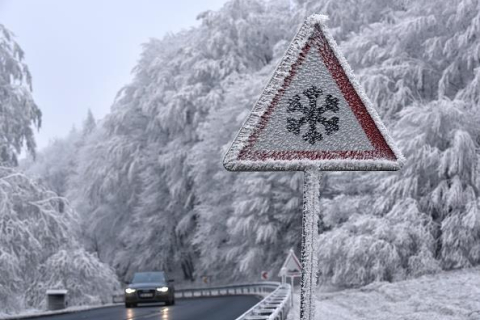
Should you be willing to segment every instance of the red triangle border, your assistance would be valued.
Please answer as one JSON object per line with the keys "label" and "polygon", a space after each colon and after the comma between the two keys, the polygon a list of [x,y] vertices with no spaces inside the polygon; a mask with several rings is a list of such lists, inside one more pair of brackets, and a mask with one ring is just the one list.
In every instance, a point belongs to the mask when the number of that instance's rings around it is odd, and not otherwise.
{"label": "red triangle border", "polygon": [[[341,160],[389,160],[396,161],[397,157],[387,143],[349,79],[335,54],[324,35],[319,25],[315,24],[314,31],[302,49],[296,62],[292,65],[288,76],[284,79],[284,83],[272,100],[267,109],[261,117],[257,126],[248,138],[246,146],[238,153],[237,160],[263,161],[268,160]],[[278,104],[282,96],[293,80],[299,67],[301,66],[310,50],[316,46],[326,66],[365,133],[375,150],[368,151],[266,151],[252,150],[261,132],[265,129],[270,117]]]}

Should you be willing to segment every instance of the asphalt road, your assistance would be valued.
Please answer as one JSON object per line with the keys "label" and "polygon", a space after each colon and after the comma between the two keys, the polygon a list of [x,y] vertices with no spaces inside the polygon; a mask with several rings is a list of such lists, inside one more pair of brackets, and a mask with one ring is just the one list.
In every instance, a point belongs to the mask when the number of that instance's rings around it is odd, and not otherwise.
{"label": "asphalt road", "polygon": [[189,299],[176,299],[176,305],[167,307],[162,304],[157,304],[153,305],[147,304],[140,305],[135,308],[127,309],[123,306],[119,306],[96,309],[88,311],[36,318],[36,319],[67,320],[142,320],[149,320],[153,319],[160,320],[233,320],[242,314],[259,301],[255,296],[227,296],[225,297],[199,298]]}

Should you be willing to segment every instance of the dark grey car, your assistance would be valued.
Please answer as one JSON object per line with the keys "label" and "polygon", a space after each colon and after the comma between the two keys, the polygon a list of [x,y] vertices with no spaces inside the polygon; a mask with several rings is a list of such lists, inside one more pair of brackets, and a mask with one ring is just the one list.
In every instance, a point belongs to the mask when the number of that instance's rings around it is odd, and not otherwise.
{"label": "dark grey car", "polygon": [[173,280],[169,280],[164,272],[140,272],[134,274],[132,281],[125,290],[125,305],[127,308],[136,307],[138,303],[151,303],[164,302],[168,305],[173,305],[175,302],[175,290],[173,284],[172,285]]}

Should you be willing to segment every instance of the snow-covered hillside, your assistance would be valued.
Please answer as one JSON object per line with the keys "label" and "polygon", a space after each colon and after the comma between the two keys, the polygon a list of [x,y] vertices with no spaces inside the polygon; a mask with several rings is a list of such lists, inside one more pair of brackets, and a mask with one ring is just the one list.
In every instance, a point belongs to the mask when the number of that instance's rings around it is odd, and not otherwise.
{"label": "snow-covered hillside", "polygon": [[[456,271],[444,272],[433,275],[428,275],[413,279],[394,283],[382,282],[375,282],[362,288],[328,292],[322,287],[317,294],[316,318],[330,320],[476,320],[480,319],[480,268],[473,268]],[[299,288],[294,299],[294,307],[289,316],[289,320],[299,319]]]}

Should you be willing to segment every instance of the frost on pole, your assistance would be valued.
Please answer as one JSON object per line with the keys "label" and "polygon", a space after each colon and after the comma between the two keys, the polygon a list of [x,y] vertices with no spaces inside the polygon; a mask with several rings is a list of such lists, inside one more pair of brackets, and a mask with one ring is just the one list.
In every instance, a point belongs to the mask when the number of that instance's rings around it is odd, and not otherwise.
{"label": "frost on pole", "polygon": [[232,171],[260,171],[283,170],[292,171],[315,167],[321,170],[399,170],[405,160],[392,141],[378,115],[361,87],[356,80],[351,69],[324,25],[325,17],[320,15],[313,15],[306,20],[293,40],[283,58],[226,155],[224,161],[225,168]]}

